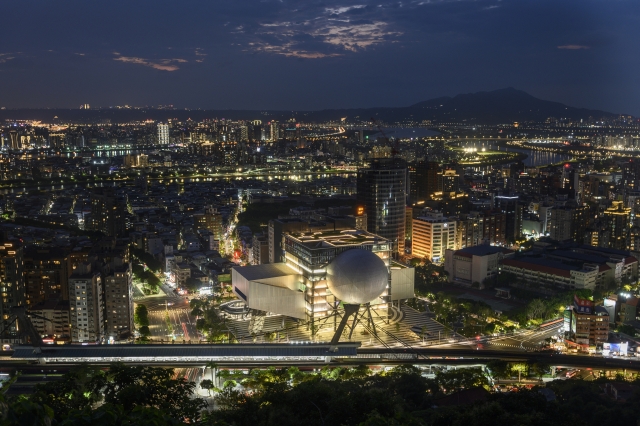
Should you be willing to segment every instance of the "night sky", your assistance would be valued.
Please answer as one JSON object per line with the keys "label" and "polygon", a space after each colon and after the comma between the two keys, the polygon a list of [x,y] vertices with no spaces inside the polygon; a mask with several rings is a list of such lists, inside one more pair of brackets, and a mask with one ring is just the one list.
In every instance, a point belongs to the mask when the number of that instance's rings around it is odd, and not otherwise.
{"label": "night sky", "polygon": [[0,107],[77,107],[85,102],[95,106],[172,104],[179,107],[227,109],[312,109],[409,105],[430,98],[513,86],[539,97],[572,105],[640,116],[640,0],[419,0],[415,1],[191,0],[112,0],[108,1],[4,0],[0,6]]}

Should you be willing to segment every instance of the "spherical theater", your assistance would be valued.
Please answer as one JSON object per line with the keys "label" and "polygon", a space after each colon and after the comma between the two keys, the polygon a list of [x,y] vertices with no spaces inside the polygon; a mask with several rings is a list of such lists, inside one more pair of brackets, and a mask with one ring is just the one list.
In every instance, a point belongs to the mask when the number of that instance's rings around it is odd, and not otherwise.
{"label": "spherical theater", "polygon": [[383,293],[388,284],[388,270],[383,260],[373,252],[362,249],[352,249],[339,254],[327,267],[327,285],[336,298],[347,304],[363,304],[373,301]]}

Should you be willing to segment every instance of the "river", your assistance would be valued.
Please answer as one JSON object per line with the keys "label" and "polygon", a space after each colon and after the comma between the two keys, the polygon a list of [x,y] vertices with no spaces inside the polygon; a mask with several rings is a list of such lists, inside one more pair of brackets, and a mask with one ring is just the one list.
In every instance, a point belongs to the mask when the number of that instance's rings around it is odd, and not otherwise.
{"label": "river", "polygon": [[562,154],[552,152],[513,147],[511,146],[500,146],[490,142],[475,141],[460,144],[462,148],[475,148],[479,150],[483,149],[490,150],[522,153],[527,155],[527,158],[523,161],[526,166],[531,167],[537,167],[570,160],[574,157],[570,155]]}

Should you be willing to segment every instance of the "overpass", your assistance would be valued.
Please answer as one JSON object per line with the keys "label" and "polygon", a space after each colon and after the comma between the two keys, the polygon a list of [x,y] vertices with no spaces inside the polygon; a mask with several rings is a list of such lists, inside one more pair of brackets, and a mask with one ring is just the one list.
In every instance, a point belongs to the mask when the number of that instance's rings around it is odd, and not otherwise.
{"label": "overpass", "polygon": [[121,362],[133,365],[150,365],[184,367],[202,367],[212,361],[223,367],[241,368],[246,367],[288,366],[311,367],[330,364],[338,366],[379,365],[399,365],[404,364],[442,366],[459,366],[482,365],[496,359],[514,362],[541,362],[558,367],[640,371],[640,358],[606,358],[594,356],[566,355],[540,352],[481,350],[458,348],[360,348],[360,343],[339,343],[337,352],[331,352],[329,343],[269,343],[265,344],[226,344],[204,345],[175,344],[167,345],[95,345],[91,346],[69,345],[42,347],[39,353],[33,346],[17,346],[11,355],[0,357],[0,367],[12,367],[29,364],[70,366],[84,363],[107,365],[113,362]]}

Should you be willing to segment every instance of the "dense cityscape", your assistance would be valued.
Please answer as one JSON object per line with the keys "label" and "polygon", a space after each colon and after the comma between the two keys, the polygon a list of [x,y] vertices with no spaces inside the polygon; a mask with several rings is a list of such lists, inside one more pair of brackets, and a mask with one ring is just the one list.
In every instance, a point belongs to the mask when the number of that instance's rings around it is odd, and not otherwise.
{"label": "dense cityscape", "polygon": [[25,0],[0,4],[0,207],[0,426],[181,426],[470,426],[639,424],[640,414],[640,92],[637,75],[640,5],[637,1],[515,0],[340,1],[269,0],[57,2]]}
{"label": "dense cityscape", "polygon": [[[443,405],[451,393],[483,402],[490,393],[533,388],[551,402],[559,379],[616,380],[604,393],[636,391],[635,353],[640,354],[638,296],[640,165],[632,154],[640,143],[637,120],[630,117],[566,120],[551,117],[545,121],[476,126],[433,122],[411,127],[402,122],[340,120],[321,123],[210,119],[198,122],[173,120],[118,123],[6,120],[2,129],[2,343],[9,368],[4,395],[30,394],[51,407],[47,393],[55,393],[76,374],[90,374],[92,381],[108,380],[92,367],[117,362],[124,375],[170,374],[162,382],[143,386],[170,386],[169,379],[189,384],[174,409],[190,421],[238,423],[243,409],[233,399],[272,392],[263,382],[303,383],[309,380],[401,380],[416,375],[426,378],[428,404]],[[121,398],[96,387],[80,406]]]}

